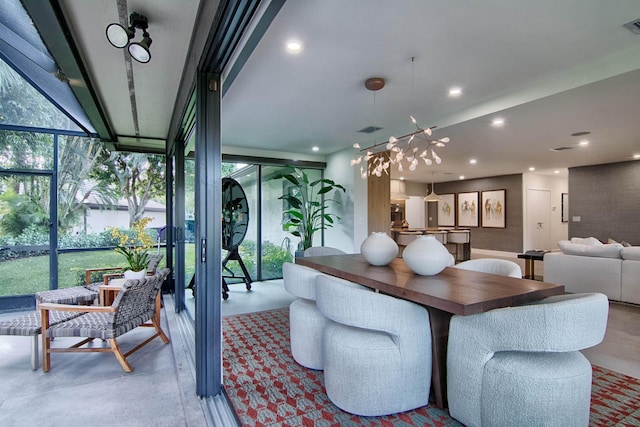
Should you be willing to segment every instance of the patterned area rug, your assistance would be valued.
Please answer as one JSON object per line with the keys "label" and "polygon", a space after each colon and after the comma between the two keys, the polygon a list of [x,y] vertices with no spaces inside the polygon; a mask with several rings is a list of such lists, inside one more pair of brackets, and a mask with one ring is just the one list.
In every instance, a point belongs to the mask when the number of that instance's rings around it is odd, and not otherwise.
{"label": "patterned area rug", "polygon": [[[231,316],[223,318],[224,347],[223,351],[225,388],[234,406],[236,413],[244,426],[461,426],[448,413],[431,406],[423,407],[399,414],[381,417],[360,417],[349,414],[339,409],[328,400],[323,387],[323,372],[303,368],[294,361],[290,354],[288,308],[262,312]],[[590,426],[640,426],[640,380],[636,379],[593,365],[593,378]]]}

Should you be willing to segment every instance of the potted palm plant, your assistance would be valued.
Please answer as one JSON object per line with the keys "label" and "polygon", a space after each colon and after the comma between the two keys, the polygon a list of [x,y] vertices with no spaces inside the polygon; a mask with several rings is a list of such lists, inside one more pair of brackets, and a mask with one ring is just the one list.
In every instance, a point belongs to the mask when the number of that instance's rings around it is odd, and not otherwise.
{"label": "potted palm plant", "polygon": [[323,197],[333,190],[347,191],[344,187],[329,179],[321,179],[310,181],[308,176],[302,169],[289,167],[274,177],[278,179],[285,179],[291,184],[288,188],[288,193],[278,198],[286,201],[288,206],[284,211],[285,217],[282,228],[300,239],[297,251],[303,251],[312,246],[313,236],[317,231],[332,227],[335,219],[340,219],[337,215],[327,212],[329,202],[340,203],[336,200]]}

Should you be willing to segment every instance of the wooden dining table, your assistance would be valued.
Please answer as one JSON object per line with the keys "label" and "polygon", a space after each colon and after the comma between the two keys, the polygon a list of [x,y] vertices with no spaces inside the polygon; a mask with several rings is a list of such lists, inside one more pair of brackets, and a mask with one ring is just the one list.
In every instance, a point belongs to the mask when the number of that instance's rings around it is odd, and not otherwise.
{"label": "wooden dining table", "polygon": [[306,266],[336,277],[360,284],[386,294],[422,305],[428,310],[432,335],[432,389],[436,406],[443,409],[447,407],[446,388],[446,367],[447,345],[450,320],[453,315],[472,315],[494,309],[524,304],[547,297],[564,293],[564,286],[555,284],[478,272],[448,267],[435,276],[423,276],[413,273],[401,258],[395,258],[390,264],[383,266],[372,266],[359,254],[316,257],[300,257],[295,260],[296,264]]}

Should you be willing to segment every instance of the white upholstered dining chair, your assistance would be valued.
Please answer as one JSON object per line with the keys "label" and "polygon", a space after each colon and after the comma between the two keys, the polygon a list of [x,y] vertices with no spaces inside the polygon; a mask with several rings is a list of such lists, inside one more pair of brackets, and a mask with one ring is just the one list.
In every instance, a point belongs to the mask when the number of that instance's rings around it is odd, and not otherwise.
{"label": "white upholstered dining chair", "polygon": [[327,396],[338,407],[349,413],[365,416],[376,416],[398,413],[426,405],[429,401],[432,362],[431,351],[431,334],[429,316],[425,308],[410,302],[374,292],[359,285],[326,275],[316,277],[317,285],[316,290],[318,310],[329,319],[324,329],[324,379]]}
{"label": "white upholstered dining chair", "polygon": [[292,355],[295,361],[301,365],[311,369],[323,370],[322,340],[323,332],[327,320],[318,310],[316,304],[316,276],[323,274],[316,270],[303,266],[291,263],[283,263],[283,275],[284,287],[288,292],[297,297],[290,305],[289,309],[290,327],[290,342]]}
{"label": "white upholstered dining chair", "polygon": [[480,314],[465,316],[453,316],[450,323],[447,356],[447,391],[450,415],[467,426],[589,426],[592,366],[579,350],[594,346],[602,341],[606,328],[609,302],[604,294],[588,294],[571,294],[549,297],[533,304],[492,310]]}
{"label": "white upholstered dining chair", "polygon": [[499,259],[485,258],[476,259],[465,261],[455,265],[455,268],[495,274],[518,278],[522,278],[522,272],[520,266],[512,261]]}

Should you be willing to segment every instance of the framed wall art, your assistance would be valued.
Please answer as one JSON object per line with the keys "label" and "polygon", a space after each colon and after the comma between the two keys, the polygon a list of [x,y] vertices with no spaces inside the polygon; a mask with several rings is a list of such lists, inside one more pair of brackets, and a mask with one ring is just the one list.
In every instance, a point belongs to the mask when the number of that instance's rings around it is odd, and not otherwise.
{"label": "framed wall art", "polygon": [[569,202],[568,193],[562,193],[561,198],[561,208],[562,206],[561,215],[561,221],[564,222],[569,222]]}
{"label": "framed wall art", "polygon": [[490,191],[482,191],[482,227],[497,228],[506,228],[506,206],[505,202],[506,190],[494,190]]}
{"label": "framed wall art", "polygon": [[441,200],[437,202],[438,210],[437,219],[438,217],[438,226],[455,226],[455,194],[440,194]]}
{"label": "framed wall art", "polygon": [[458,227],[478,227],[478,192],[468,192],[466,193],[457,193],[457,207]]}

